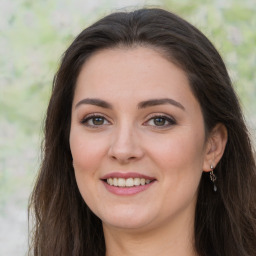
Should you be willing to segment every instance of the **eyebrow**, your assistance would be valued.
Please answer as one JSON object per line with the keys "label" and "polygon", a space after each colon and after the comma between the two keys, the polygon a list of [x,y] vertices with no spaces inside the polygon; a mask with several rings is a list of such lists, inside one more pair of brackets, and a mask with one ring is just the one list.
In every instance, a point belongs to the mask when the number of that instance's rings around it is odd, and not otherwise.
{"label": "eyebrow", "polygon": [[138,106],[139,109],[142,108],[150,107],[159,105],[170,104],[175,106],[183,110],[185,110],[185,107],[180,103],[172,99],[168,98],[163,98],[161,99],[152,99],[145,101],[139,103]]}
{"label": "eyebrow", "polygon": [[[138,105],[139,110],[140,109],[155,106],[159,105],[170,104],[175,106],[183,110],[185,110],[185,107],[180,103],[172,99],[168,98],[163,98],[159,99],[152,99],[140,102]],[[98,106],[103,108],[112,109],[113,107],[111,104],[103,100],[95,98],[85,98],[77,103],[75,106],[75,108],[83,104],[86,104]]]}
{"label": "eyebrow", "polygon": [[109,103],[103,100],[95,98],[87,98],[85,99],[84,99],[78,102],[75,107],[76,108],[81,105],[84,104],[86,104],[98,106],[103,108],[112,109],[112,105]]}

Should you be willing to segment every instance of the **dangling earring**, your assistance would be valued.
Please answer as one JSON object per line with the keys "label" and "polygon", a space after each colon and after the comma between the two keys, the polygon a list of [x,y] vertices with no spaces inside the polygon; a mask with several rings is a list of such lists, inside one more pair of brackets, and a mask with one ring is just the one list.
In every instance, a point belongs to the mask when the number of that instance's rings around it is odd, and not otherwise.
{"label": "dangling earring", "polygon": [[211,164],[210,168],[211,168],[210,174],[210,178],[213,183],[214,187],[214,189],[213,187],[215,193],[217,190],[216,181],[217,177],[216,176],[213,172],[213,170],[214,168],[212,164]]}

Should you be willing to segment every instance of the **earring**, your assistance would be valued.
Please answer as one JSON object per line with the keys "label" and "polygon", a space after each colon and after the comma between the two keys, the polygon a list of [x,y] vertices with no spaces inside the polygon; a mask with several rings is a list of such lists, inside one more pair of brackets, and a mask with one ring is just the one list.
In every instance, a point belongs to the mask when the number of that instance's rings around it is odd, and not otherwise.
{"label": "earring", "polygon": [[212,163],[210,167],[211,168],[210,175],[210,180],[213,182],[214,188],[213,187],[215,193],[217,190],[216,181],[217,177],[216,176],[213,172],[214,167],[213,167]]}

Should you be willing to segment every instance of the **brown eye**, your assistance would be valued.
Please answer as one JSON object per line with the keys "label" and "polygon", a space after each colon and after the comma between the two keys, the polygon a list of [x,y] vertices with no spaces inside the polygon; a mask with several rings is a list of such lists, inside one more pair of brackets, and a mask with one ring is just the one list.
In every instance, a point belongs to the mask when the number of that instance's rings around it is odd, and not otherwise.
{"label": "brown eye", "polygon": [[82,124],[86,126],[95,128],[106,125],[110,124],[108,120],[103,116],[91,115],[93,116],[88,116],[84,118],[81,122]]}
{"label": "brown eye", "polygon": [[154,118],[153,121],[156,126],[164,126],[166,124],[167,120],[166,119],[161,117],[156,117],[158,118]]}
{"label": "brown eye", "polygon": [[91,121],[93,124],[94,125],[103,125],[104,123],[104,118],[102,117],[93,117],[91,120]]}
{"label": "brown eye", "polygon": [[148,121],[144,123],[144,125],[149,126],[151,126],[157,128],[157,127],[162,128],[167,128],[171,126],[176,124],[176,122],[172,117],[163,115],[158,115],[151,117]]}

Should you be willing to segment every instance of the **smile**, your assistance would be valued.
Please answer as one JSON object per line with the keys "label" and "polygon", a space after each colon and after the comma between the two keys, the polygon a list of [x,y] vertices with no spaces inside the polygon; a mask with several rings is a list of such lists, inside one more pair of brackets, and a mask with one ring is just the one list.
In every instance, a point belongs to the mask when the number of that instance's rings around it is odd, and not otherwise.
{"label": "smile", "polygon": [[116,178],[108,178],[106,181],[109,185],[117,187],[130,187],[139,186],[143,185],[148,184],[153,180],[142,178],[126,178],[128,179],[122,178],[118,178],[114,177]]}
{"label": "smile", "polygon": [[132,172],[113,172],[107,174],[102,177],[101,178],[101,182],[102,180],[104,186],[107,190],[113,194],[120,196],[128,196],[136,194],[149,189],[152,185],[156,183],[157,179],[155,177],[149,176],[143,174]]}

